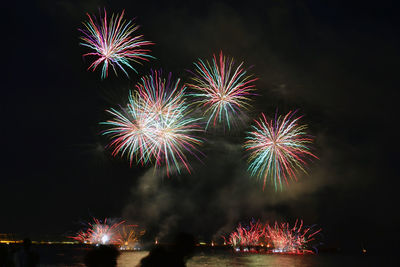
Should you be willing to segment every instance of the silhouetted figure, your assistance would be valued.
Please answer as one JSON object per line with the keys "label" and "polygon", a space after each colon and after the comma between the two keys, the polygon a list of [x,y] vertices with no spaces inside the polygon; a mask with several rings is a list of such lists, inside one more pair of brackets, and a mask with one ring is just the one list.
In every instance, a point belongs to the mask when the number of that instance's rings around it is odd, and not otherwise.
{"label": "silhouetted figure", "polygon": [[113,267],[117,266],[117,259],[120,253],[116,247],[112,246],[100,245],[100,246],[89,251],[86,255],[84,261],[85,265],[89,267]]}
{"label": "silhouetted figure", "polygon": [[173,246],[169,248],[161,246],[156,246],[150,251],[149,255],[142,259],[140,263],[141,267],[186,267],[186,261],[191,257],[192,257],[194,252],[196,243],[194,238],[192,235],[185,233],[181,233],[176,236]]}
{"label": "silhouetted figure", "polygon": [[0,267],[4,267],[7,266],[8,257],[9,254],[7,246],[4,244],[0,244]]}
{"label": "silhouetted figure", "polygon": [[23,241],[22,248],[16,253],[15,264],[16,267],[33,267],[38,266],[39,262],[39,256],[31,247],[32,243],[30,239],[26,237]]}
{"label": "silhouetted figure", "polygon": [[170,266],[165,264],[169,261],[168,257],[169,257],[167,250],[162,246],[158,245],[152,249],[150,250],[149,255],[148,255],[140,261],[140,265],[138,266],[142,267],[161,266]]}

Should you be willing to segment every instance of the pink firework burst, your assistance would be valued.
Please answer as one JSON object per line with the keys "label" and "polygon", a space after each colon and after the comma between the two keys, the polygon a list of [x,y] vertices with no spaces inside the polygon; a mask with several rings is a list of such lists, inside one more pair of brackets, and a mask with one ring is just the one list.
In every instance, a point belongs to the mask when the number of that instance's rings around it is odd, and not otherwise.
{"label": "pink firework burst", "polygon": [[144,40],[143,35],[133,35],[139,27],[131,21],[123,20],[124,10],[121,15],[117,14],[113,14],[109,20],[107,20],[107,13],[104,9],[104,17],[100,17],[98,21],[95,16],[93,18],[88,14],[89,21],[83,22],[84,28],[78,30],[84,34],[79,38],[83,41],[80,45],[87,47],[93,51],[82,56],[92,56],[97,59],[87,68],[95,71],[98,66],[102,64],[102,68],[101,79],[108,77],[108,70],[111,67],[117,76],[117,67],[121,70],[129,77],[125,67],[136,71],[131,62],[139,63],[153,57],[148,54],[150,50],[143,47],[150,45],[154,43]]}
{"label": "pink firework burst", "polygon": [[195,99],[194,103],[202,107],[207,118],[206,130],[211,122],[214,127],[218,123],[225,123],[230,129],[233,119],[237,119],[239,113],[249,106],[250,97],[255,89],[253,82],[258,78],[252,78],[252,75],[247,75],[245,70],[242,68],[243,62],[235,66],[233,58],[225,57],[221,51],[218,58],[214,54],[212,63],[200,60],[195,64],[195,73],[191,73],[195,76],[192,79],[193,82],[187,85],[196,92],[191,94]]}

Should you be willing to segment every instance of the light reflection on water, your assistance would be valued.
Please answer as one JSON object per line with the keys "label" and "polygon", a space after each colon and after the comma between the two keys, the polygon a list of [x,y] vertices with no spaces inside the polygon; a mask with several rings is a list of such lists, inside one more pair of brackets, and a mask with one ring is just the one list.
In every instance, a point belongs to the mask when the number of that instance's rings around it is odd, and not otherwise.
{"label": "light reflection on water", "polygon": [[194,257],[190,262],[187,263],[188,267],[207,266],[249,266],[253,267],[264,266],[299,267],[308,267],[310,261],[309,257],[290,255],[276,255],[254,254],[238,254],[234,255],[230,254],[226,254],[228,255],[198,256]]}
{"label": "light reflection on water", "polygon": [[141,259],[147,255],[148,255],[148,252],[142,252],[144,251],[140,252],[122,252],[118,259],[118,267],[134,267],[138,265]]}
{"label": "light reflection on water", "polygon": [[[358,256],[330,255],[288,255],[254,254],[238,254],[224,253],[222,254],[201,254],[195,256],[187,262],[187,267],[225,266],[234,267],[257,267],[261,266],[274,267],[300,267],[323,266],[329,267],[338,266],[342,267],[349,266],[378,266],[376,261],[372,261],[366,257]],[[125,252],[120,255],[118,262],[118,267],[131,267],[138,266],[140,260],[148,254],[148,252]]]}

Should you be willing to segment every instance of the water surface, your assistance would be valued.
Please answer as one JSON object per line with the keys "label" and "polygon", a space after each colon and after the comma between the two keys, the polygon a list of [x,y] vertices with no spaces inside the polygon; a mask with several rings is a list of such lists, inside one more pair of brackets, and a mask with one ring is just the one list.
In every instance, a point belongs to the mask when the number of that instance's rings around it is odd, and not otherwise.
{"label": "water surface", "polygon": [[[323,253],[315,255],[290,255],[268,254],[251,254],[235,253],[231,251],[213,251],[199,252],[187,262],[187,267],[227,266],[232,267],[257,267],[261,266],[274,267],[343,267],[366,266],[400,266],[394,261],[389,259],[389,257],[397,256],[390,254],[377,256],[357,254],[333,253]],[[43,267],[57,266],[58,267],[77,266],[84,267],[83,260],[84,256],[91,248],[56,246],[43,246],[41,247],[35,247],[40,256],[40,266]],[[122,252],[118,259],[118,267],[133,267],[137,266],[141,259],[147,255],[148,251],[140,251],[138,252]]]}
{"label": "water surface", "polygon": [[[187,267],[223,266],[236,267],[257,267],[261,266],[274,267],[310,267],[314,266],[319,267],[328,267],[381,266],[387,266],[380,262],[374,257],[367,255],[352,255],[330,254],[308,255],[288,255],[266,254],[247,254],[225,253],[220,253],[216,254],[201,254],[195,256],[187,262]],[[140,259],[146,256],[148,252],[125,252],[120,255],[118,262],[118,267],[130,267],[135,266],[139,263]]]}

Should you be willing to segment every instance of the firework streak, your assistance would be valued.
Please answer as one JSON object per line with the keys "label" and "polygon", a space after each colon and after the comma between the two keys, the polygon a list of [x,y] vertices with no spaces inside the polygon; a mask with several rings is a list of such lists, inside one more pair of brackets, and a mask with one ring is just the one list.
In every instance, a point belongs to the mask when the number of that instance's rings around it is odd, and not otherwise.
{"label": "firework streak", "polygon": [[[315,253],[309,248],[315,239],[316,235],[321,232],[321,229],[315,231],[313,230],[314,226],[308,227],[303,227],[303,221],[301,220],[299,224],[297,219],[294,226],[290,228],[289,223],[281,223],[275,222],[272,226],[268,224],[263,224],[259,222],[253,223],[253,222],[248,226],[244,227],[239,223],[238,227],[229,236],[228,242],[225,242],[235,248],[241,247],[244,248],[260,247],[258,246],[270,248],[269,252],[276,253],[302,254],[309,253]],[[223,236],[224,240],[227,239]]]}
{"label": "firework streak", "polygon": [[128,248],[132,248],[139,240],[139,238],[145,234],[145,230],[140,231],[136,231],[137,225],[121,225],[123,226],[119,228],[119,234],[118,243],[119,243],[121,247]]}
{"label": "firework streak", "polygon": [[306,172],[303,166],[306,164],[305,160],[307,156],[318,158],[311,153],[309,145],[313,142],[312,138],[306,135],[306,125],[299,125],[298,122],[301,117],[293,118],[294,112],[290,112],[283,117],[279,117],[275,116],[275,120],[268,121],[263,113],[260,119],[255,121],[255,125],[251,126],[253,131],[249,132],[244,145],[247,151],[250,151],[249,164],[248,168],[251,174],[263,179],[263,190],[268,178],[275,186],[276,191],[279,185],[281,191],[284,183],[288,184],[288,177],[297,180],[296,173],[299,170]]}
{"label": "firework streak", "polygon": [[93,223],[87,223],[86,229],[80,231],[74,236],[69,237],[82,243],[93,244],[102,244],[109,245],[107,244],[117,245],[125,249],[134,247],[139,241],[139,238],[144,235],[145,231],[137,231],[138,225],[125,225],[125,221],[114,223],[107,219],[102,222],[94,217],[93,219]]}
{"label": "firework streak", "polygon": [[243,109],[249,107],[249,97],[255,89],[253,82],[258,80],[250,75],[246,75],[246,71],[242,68],[243,62],[235,68],[233,59],[225,57],[221,51],[218,59],[214,54],[212,63],[200,60],[195,64],[195,71],[194,76],[192,79],[193,83],[187,85],[196,92],[191,94],[196,99],[194,103],[203,107],[208,118],[206,128],[207,129],[212,121],[214,127],[217,123],[225,122],[230,129],[232,117],[237,115]]}
{"label": "firework streak", "polygon": [[187,156],[185,152],[196,156],[197,148],[195,147],[203,142],[198,138],[192,134],[202,131],[198,121],[201,119],[189,117],[189,108],[185,103],[184,96],[185,88],[179,85],[180,81],[179,79],[173,84],[170,74],[166,80],[161,77],[161,72],[154,71],[151,75],[143,77],[141,81],[137,86],[137,92],[131,92],[127,108],[124,113],[111,109],[107,111],[115,118],[106,122],[101,123],[111,127],[102,134],[110,136],[112,142],[108,145],[113,149],[112,153],[114,156],[118,154],[122,156],[126,154],[132,164],[134,160],[138,163],[145,164],[149,162],[155,161],[156,166],[166,165],[167,174],[169,174],[173,165],[180,174],[181,164],[190,172]]}
{"label": "firework streak", "polygon": [[264,238],[265,234],[265,228],[259,221],[255,223],[251,222],[249,226],[245,227],[243,227],[239,222],[239,224],[235,231],[230,234],[229,239],[227,243],[228,244],[232,245],[233,247],[244,246],[258,246],[263,243],[262,242]]}
{"label": "firework streak", "polygon": [[97,58],[88,68],[94,71],[99,65],[103,64],[101,78],[103,79],[108,77],[108,70],[110,65],[117,76],[117,68],[121,69],[129,78],[128,72],[123,68],[129,68],[135,71],[130,62],[140,63],[141,60],[148,61],[148,58],[154,58],[147,54],[151,51],[148,49],[143,49],[144,46],[152,45],[154,43],[143,40],[143,35],[133,36],[133,33],[140,27],[129,21],[123,20],[124,10],[121,15],[112,15],[108,22],[107,19],[107,14],[104,9],[104,17],[100,16],[99,20],[94,16],[93,18],[88,14],[89,21],[83,22],[84,28],[78,30],[84,34],[79,38],[83,41],[81,45],[89,48],[94,51],[83,55],[84,56],[93,56]]}
{"label": "firework streak", "polygon": [[295,225],[291,228],[288,223],[283,223],[279,224],[275,222],[274,226],[267,225],[267,238],[272,242],[274,247],[273,252],[282,253],[304,254],[305,253],[313,253],[313,251],[308,249],[307,247],[311,241],[315,240],[314,236],[319,233],[321,229],[314,231],[311,229],[314,227],[303,227],[303,222],[302,220],[298,226],[298,221],[297,219]]}
{"label": "firework streak", "polygon": [[79,231],[76,236],[69,237],[83,243],[96,244],[111,244],[118,245],[119,243],[120,236],[118,231],[118,227],[125,222],[123,221],[117,223],[113,223],[106,219],[102,222],[94,217],[93,219],[94,223],[88,223],[87,229]]}

